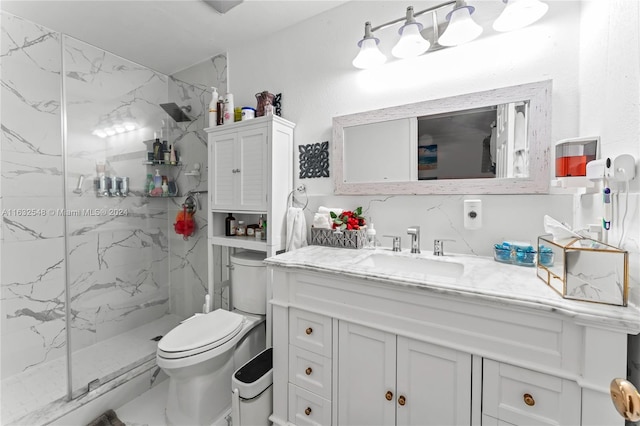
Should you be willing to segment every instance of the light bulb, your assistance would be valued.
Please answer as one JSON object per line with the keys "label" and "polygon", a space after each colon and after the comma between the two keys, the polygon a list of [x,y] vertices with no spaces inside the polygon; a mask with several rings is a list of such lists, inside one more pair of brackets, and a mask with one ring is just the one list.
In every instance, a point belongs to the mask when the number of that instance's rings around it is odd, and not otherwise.
{"label": "light bulb", "polygon": [[136,129],[136,125],[134,123],[130,122],[126,122],[123,124],[126,131],[132,131]]}
{"label": "light bulb", "polygon": [[393,56],[400,58],[409,58],[418,56],[427,51],[430,46],[430,42],[422,37],[420,33],[422,27],[419,23],[413,22],[405,25],[400,28],[399,33],[402,35],[400,39],[393,48],[392,51]]}
{"label": "light bulb", "polygon": [[115,130],[109,127],[110,128],[105,128],[104,131],[108,136],[114,136],[116,134]]}
{"label": "light bulb", "polygon": [[503,32],[519,29],[527,26],[535,22],[545,15],[548,10],[549,6],[545,3],[538,0],[503,0],[506,4],[505,8],[498,18],[494,22],[493,27],[496,31]]}
{"label": "light bulb", "polygon": [[370,37],[372,38],[365,38],[358,43],[360,46],[360,51],[352,63],[354,67],[362,69],[368,69],[382,64],[386,62],[386,56],[380,52],[377,46],[379,41],[377,38]]}
{"label": "light bulb", "polygon": [[438,44],[445,46],[455,46],[466,43],[475,39],[483,32],[482,27],[477,24],[471,16],[475,8],[471,6],[461,6],[450,12],[447,16],[449,23],[444,33],[438,40]]}

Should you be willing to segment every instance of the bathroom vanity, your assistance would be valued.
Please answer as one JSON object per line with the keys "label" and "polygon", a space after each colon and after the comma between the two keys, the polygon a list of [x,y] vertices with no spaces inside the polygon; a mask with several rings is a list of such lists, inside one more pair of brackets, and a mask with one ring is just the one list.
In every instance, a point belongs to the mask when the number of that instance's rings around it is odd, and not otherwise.
{"label": "bathroom vanity", "polygon": [[536,277],[535,269],[497,263],[489,258],[461,255],[434,256],[427,254],[394,253],[387,249],[356,250],[312,246],[266,259],[272,292],[274,365],[274,410],[271,419],[277,426],[292,423],[299,425],[407,425],[624,425],[624,419],[616,412],[608,392],[611,379],[626,376],[627,335],[640,333],[640,311],[636,306],[620,307],[563,299]]}

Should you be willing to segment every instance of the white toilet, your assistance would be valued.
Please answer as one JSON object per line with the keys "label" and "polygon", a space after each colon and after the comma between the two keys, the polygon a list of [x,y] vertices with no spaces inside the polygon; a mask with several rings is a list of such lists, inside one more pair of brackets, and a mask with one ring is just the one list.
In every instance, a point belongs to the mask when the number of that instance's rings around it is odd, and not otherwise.
{"label": "white toilet", "polygon": [[231,406],[231,384],[233,372],[265,348],[266,338],[266,269],[263,262],[266,253],[243,251],[231,255],[231,299],[233,311],[218,309],[207,314],[193,317],[174,328],[159,341],[156,356],[157,365],[169,375],[169,388],[166,415],[167,424],[176,426],[211,425],[219,420]]}

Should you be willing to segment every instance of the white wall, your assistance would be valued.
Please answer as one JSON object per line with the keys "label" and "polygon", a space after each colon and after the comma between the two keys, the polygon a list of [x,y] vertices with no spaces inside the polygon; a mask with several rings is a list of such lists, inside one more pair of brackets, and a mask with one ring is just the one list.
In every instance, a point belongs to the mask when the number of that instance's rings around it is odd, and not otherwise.
{"label": "white wall", "polygon": [[[283,116],[297,123],[295,136],[297,145],[331,140],[331,121],[334,116],[418,101],[549,79],[553,79],[553,106],[552,136],[553,141],[579,135],[579,2],[552,1],[550,11],[541,22],[518,32],[497,35],[491,28],[492,21],[500,12],[503,4],[492,1],[471,1],[476,7],[478,21],[485,28],[483,37],[470,44],[425,55],[411,61],[392,60],[377,70],[359,71],[351,65],[367,19],[375,25],[403,16],[405,5],[390,1],[355,1],[346,4],[270,37],[258,40],[254,44],[231,47],[228,52],[230,90],[234,93],[237,105],[255,105],[254,93],[265,89],[275,93],[282,92]],[[296,186],[302,182],[311,196],[310,211],[325,203],[352,209],[361,204],[376,224],[379,234],[395,234],[404,236],[404,247],[408,247],[407,226],[417,224],[423,228],[422,250],[429,250],[432,238],[451,238],[457,241],[448,245],[452,251],[491,255],[492,244],[507,239],[534,239],[543,232],[542,217],[547,213],[567,222],[572,221],[571,196],[473,196],[333,197],[333,178],[297,179],[298,161],[295,160]],[[465,231],[462,225],[462,202],[463,198],[481,198],[484,203],[484,227],[478,231]],[[396,37],[396,27],[378,31],[381,48],[388,56]],[[417,2],[412,5],[416,11],[431,6],[435,2]],[[427,26],[430,18],[421,17]]]}

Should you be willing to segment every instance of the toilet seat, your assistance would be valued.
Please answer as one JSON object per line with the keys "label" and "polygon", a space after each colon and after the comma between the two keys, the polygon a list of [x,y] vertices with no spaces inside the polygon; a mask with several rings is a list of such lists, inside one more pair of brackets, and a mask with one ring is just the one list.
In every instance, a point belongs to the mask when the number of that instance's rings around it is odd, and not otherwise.
{"label": "toilet seat", "polygon": [[246,320],[243,315],[222,309],[218,309],[207,314],[194,317],[180,324],[164,336],[158,343],[158,356],[168,359],[178,359],[192,356],[215,349],[232,339],[241,331]]}

